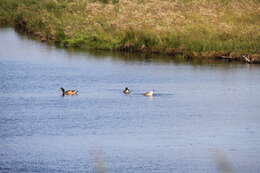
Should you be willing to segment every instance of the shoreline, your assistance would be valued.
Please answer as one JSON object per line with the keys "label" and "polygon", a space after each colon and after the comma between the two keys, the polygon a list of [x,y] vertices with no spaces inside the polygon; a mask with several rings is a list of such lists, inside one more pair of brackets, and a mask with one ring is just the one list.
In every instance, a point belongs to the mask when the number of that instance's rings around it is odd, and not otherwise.
{"label": "shoreline", "polygon": [[[171,56],[173,57],[180,56],[187,60],[199,58],[211,59],[228,62],[238,62],[252,64],[260,64],[260,31],[256,27],[260,25],[259,16],[258,2],[253,0],[227,1],[218,1],[214,2],[201,0],[197,1],[191,0],[184,1],[178,0],[171,1],[145,0],[141,2],[135,0],[107,1],[103,0],[91,1],[78,1],[74,0],[68,1],[47,1],[21,0],[18,2],[15,0],[3,0],[0,4],[0,25],[9,25],[17,30],[43,42],[47,42],[58,45],[59,47],[104,50],[127,52],[137,52],[148,54],[158,54]],[[159,14],[153,13],[157,11],[162,10]]]}
{"label": "shoreline", "polygon": [[[133,53],[150,54],[157,55],[164,55],[174,58],[172,59],[181,57],[182,59],[186,61],[200,59],[211,60],[225,62],[229,63],[234,62],[236,62],[248,64],[260,64],[260,55],[256,54],[243,54],[231,52],[208,52],[198,53],[194,52],[190,54],[172,48],[161,50],[152,50],[148,48],[142,47],[137,49],[133,49],[126,47],[124,48],[114,49],[110,49],[90,48],[93,50],[112,51],[116,52]],[[0,28],[7,27],[13,28],[18,32],[21,34],[25,34],[28,37],[32,38],[41,42],[50,44],[58,46],[58,47],[66,49],[71,48],[78,48],[85,51],[90,50],[89,48],[82,48],[70,46],[66,46],[58,44],[57,45],[57,40],[54,40],[50,38],[45,38],[40,32],[36,32],[34,33],[30,31],[27,30],[26,27],[21,27],[21,25],[17,26],[17,25],[13,26],[7,25],[0,25]]]}
{"label": "shoreline", "polygon": [[[125,52],[151,54],[155,54],[171,56],[171,57],[175,58],[180,55],[183,59],[188,60],[200,58],[201,59],[202,58],[210,60],[215,60],[225,62],[237,62],[249,64],[260,64],[260,55],[258,54],[244,54],[232,52],[204,52],[200,53],[194,52],[189,54],[177,49],[171,48],[160,50],[154,50],[144,47],[139,48],[137,49],[133,49],[130,47],[125,47],[121,48],[115,49],[110,49],[90,48],[92,49],[97,50],[110,51]],[[17,31],[42,42],[47,42],[55,45],[57,40],[50,39],[43,37],[43,35],[39,32],[33,33],[29,31],[26,31],[26,28],[22,28],[14,27]],[[66,49],[67,48],[77,48],[79,47],[67,46],[62,46],[58,46]],[[81,48],[81,50],[88,50],[89,48]]]}

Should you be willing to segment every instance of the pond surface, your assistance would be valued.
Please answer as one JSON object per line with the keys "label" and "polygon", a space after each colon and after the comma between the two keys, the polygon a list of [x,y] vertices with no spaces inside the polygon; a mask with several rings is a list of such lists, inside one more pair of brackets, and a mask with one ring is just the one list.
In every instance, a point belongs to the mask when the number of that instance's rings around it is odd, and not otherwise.
{"label": "pond surface", "polygon": [[[58,172],[67,173],[105,172],[126,173],[167,173],[172,172],[193,173],[208,172],[212,173],[227,172],[255,173],[260,171],[260,65],[214,63],[208,64],[194,64],[186,62],[174,62],[170,57],[161,57],[139,56],[132,54],[121,54],[98,52],[90,53],[60,49],[27,38],[16,33],[13,29],[3,27],[0,31],[0,157],[0,173],[7,173],[54,173]],[[79,90],[79,95],[62,97],[60,87]],[[146,97],[141,94],[153,88],[156,94],[154,97]],[[126,86],[133,90],[130,95],[125,95],[121,92]]]}

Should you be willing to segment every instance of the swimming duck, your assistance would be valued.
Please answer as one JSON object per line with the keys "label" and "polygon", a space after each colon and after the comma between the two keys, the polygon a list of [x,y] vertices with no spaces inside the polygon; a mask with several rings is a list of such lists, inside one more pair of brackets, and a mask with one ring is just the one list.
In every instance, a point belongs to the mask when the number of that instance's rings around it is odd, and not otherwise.
{"label": "swimming duck", "polygon": [[130,89],[126,87],[123,91],[124,94],[130,94],[132,92],[129,90]]}
{"label": "swimming duck", "polygon": [[146,92],[142,95],[147,96],[153,96],[154,95],[154,91],[149,91],[147,92]]}
{"label": "swimming duck", "polygon": [[64,88],[59,88],[62,90],[62,94],[63,96],[68,95],[77,95],[78,93],[78,91],[74,90],[67,90],[66,92]]}

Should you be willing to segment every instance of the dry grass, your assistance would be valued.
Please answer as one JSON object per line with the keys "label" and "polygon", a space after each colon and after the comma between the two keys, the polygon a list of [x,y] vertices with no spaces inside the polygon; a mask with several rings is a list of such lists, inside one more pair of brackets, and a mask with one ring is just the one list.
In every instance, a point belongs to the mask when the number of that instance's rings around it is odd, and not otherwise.
{"label": "dry grass", "polygon": [[[26,30],[43,39],[54,40],[61,45],[68,46],[107,49],[120,49],[132,51],[136,51],[169,52],[173,54],[180,52],[184,54],[194,55],[211,54],[237,54],[260,54],[260,0],[217,0],[213,1],[207,0],[114,0],[100,0],[96,1],[88,0],[44,0],[40,1],[34,0],[21,0],[17,2],[14,0],[3,0],[0,3],[0,14],[3,13],[0,18],[1,23],[9,23],[26,28]],[[9,9],[4,13],[3,8]],[[3,7],[9,3],[10,7]]]}

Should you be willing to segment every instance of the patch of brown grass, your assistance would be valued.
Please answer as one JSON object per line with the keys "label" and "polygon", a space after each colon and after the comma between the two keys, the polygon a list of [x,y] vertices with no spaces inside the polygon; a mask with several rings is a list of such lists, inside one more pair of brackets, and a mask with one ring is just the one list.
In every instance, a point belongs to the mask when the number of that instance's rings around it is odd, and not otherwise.
{"label": "patch of brown grass", "polygon": [[0,17],[0,21],[7,20],[8,15],[1,10],[6,4],[10,3],[16,4],[16,7],[8,7],[10,11],[14,13],[10,16],[10,21],[18,22],[22,20],[26,22],[26,27],[31,33],[40,32],[42,37],[55,40],[67,46],[75,46],[107,49],[148,50],[158,52],[162,52],[170,50],[192,54],[215,52],[221,52],[230,53],[234,52],[260,54],[260,4],[259,0],[217,0],[213,1],[209,0],[121,0],[117,1],[113,0],[58,0],[54,1],[46,0],[39,1],[35,0],[22,0],[18,2],[14,0],[1,0],[6,2],[0,2],[0,13],[4,13],[4,17]]}

